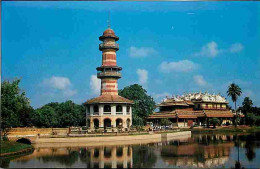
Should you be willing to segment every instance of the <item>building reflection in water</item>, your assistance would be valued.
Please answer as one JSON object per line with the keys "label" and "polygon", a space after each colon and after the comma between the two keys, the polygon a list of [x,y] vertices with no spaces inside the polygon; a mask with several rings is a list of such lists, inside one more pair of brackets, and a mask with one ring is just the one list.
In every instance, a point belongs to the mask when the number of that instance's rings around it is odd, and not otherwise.
{"label": "building reflection in water", "polygon": [[90,157],[91,161],[90,159],[89,167],[92,168],[132,168],[133,163],[132,160],[132,147],[130,146],[123,146],[115,147],[117,146],[113,146],[109,147],[97,147],[89,148],[90,152],[91,152]]}
{"label": "building reflection in water", "polygon": [[58,148],[36,148],[32,154],[21,157],[14,160],[21,163],[25,163],[33,159],[37,159],[45,163],[52,162],[59,162],[59,163],[67,166],[71,166],[79,160],[85,164],[87,168],[132,168],[133,164],[132,155],[132,147],[127,145],[122,146],[110,146],[88,147],[74,147],[62,148],[64,147]]}
{"label": "building reflection in water", "polygon": [[218,135],[200,135],[185,141],[177,141],[179,140],[167,142],[166,145],[161,148],[161,156],[164,162],[166,162],[168,165],[184,167],[192,167],[207,168],[212,167],[223,166],[229,160],[229,156],[231,152],[231,148],[234,147],[234,143],[232,141],[234,136]]}
{"label": "building reflection in water", "polygon": [[[36,147],[32,154],[26,155],[13,159],[7,159],[0,164],[2,168],[14,167],[25,168],[41,166],[48,168],[53,166],[66,167],[103,168],[139,168],[163,167],[160,165],[165,165],[164,167],[183,167],[189,168],[196,167],[200,168],[223,167],[232,167],[235,165],[236,157],[236,141],[239,136],[225,135],[204,135],[194,135],[188,138],[168,141],[156,143],[128,145],[113,145],[69,147]],[[242,163],[254,166],[258,166],[257,155],[260,151],[260,145],[258,140],[260,140],[260,133],[250,135],[240,136],[239,146],[242,151],[248,159],[248,160],[244,158]],[[36,166],[31,166],[33,164]]]}

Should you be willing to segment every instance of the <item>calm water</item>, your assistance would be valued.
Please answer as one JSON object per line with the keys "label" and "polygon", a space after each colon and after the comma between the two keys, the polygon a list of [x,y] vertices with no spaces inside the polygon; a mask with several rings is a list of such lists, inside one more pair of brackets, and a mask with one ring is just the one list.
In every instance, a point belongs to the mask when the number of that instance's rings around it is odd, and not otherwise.
{"label": "calm water", "polygon": [[237,135],[193,135],[191,137],[180,140],[173,140],[165,142],[134,145],[111,146],[85,147],[49,147],[35,148],[33,153],[9,159],[5,159],[1,161],[1,167],[20,168],[42,167],[45,168],[58,168],[62,167],[71,168],[94,168],[98,167],[107,168],[121,168],[152,167],[187,168],[207,168],[211,167],[224,168],[235,168],[235,163],[238,159],[238,146],[239,148],[239,160],[242,166],[246,168],[260,168],[260,133],[255,133],[255,134],[235,136]]}

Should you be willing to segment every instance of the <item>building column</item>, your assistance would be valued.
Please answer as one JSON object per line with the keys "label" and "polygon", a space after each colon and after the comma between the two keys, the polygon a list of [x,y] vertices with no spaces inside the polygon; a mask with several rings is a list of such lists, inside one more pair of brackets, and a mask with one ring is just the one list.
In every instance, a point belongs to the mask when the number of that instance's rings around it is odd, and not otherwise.
{"label": "building column", "polygon": [[112,147],[112,153],[111,151],[112,156],[111,160],[112,158],[112,168],[117,168],[117,162],[116,158],[117,160],[116,153],[116,147]]}
{"label": "building column", "polygon": [[99,105],[99,115],[102,116],[103,116],[104,109],[104,105]]}
{"label": "building column", "polygon": [[94,130],[94,123],[93,119],[90,119],[90,129],[93,130]]}
{"label": "building column", "polygon": [[122,119],[122,125],[123,129],[127,128],[127,124],[126,120],[128,119]]}
{"label": "building column", "polygon": [[110,105],[111,107],[111,115],[116,115],[116,105]]}
{"label": "building column", "polygon": [[99,123],[99,127],[104,128],[104,119],[102,118],[100,118]]}
{"label": "building column", "polygon": [[90,115],[91,116],[92,116],[94,111],[93,109],[93,105],[90,105],[90,113],[89,111]]}
{"label": "building column", "polygon": [[114,126],[112,127],[116,127],[116,120],[117,119],[113,118],[111,120],[111,127]]}

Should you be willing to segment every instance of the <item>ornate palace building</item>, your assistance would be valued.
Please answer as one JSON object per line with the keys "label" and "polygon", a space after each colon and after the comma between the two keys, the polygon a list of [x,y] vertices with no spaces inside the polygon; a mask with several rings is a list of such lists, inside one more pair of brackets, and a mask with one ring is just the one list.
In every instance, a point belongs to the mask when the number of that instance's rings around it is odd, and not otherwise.
{"label": "ornate palace building", "polygon": [[124,128],[122,129],[127,130],[132,124],[132,107],[133,101],[127,99],[118,95],[118,85],[117,80],[122,77],[120,72],[122,69],[121,67],[117,66],[116,51],[119,50],[119,46],[116,42],[119,38],[112,29],[109,28],[104,31],[103,35],[98,38],[103,42],[99,46],[99,50],[102,51],[102,65],[96,68],[98,72],[97,75],[98,78],[101,79],[101,89],[100,96],[89,100],[85,103],[87,107],[86,111],[87,125],[90,129],[92,131],[99,128],[107,130],[117,127]]}
{"label": "ornate palace building", "polygon": [[232,124],[232,119],[234,115],[227,107],[228,103],[225,98],[220,95],[216,95],[207,93],[207,92],[203,93],[199,92],[199,93],[186,94],[182,96],[174,96],[171,98],[165,98],[161,104],[157,105],[160,111],[154,113],[148,117],[148,120],[153,122],[154,125],[159,125],[161,119],[168,119],[172,122],[174,126],[181,127],[190,127],[196,124],[199,125],[206,125],[209,119],[215,117],[220,119],[223,125]]}

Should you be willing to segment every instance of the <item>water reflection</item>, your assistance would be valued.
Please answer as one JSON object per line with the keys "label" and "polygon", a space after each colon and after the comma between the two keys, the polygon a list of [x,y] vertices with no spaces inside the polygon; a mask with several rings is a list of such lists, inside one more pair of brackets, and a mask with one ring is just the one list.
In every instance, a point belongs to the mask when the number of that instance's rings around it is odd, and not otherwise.
{"label": "water reflection", "polygon": [[210,167],[221,166],[228,161],[231,150],[235,143],[228,141],[222,141],[227,139],[226,137],[210,136],[205,135],[203,136],[194,137],[186,142],[181,142],[177,141],[169,142],[167,146],[162,147],[161,152],[161,157],[168,165],[186,167],[193,167],[206,168]]}
{"label": "water reflection", "polygon": [[[54,168],[52,167],[95,168],[133,168],[170,167],[209,168],[215,167],[236,168],[239,161],[239,168],[243,167],[247,168],[260,166],[260,162],[257,160],[260,156],[260,133],[257,133],[249,135],[194,135],[189,138],[164,142],[134,145],[110,146],[61,147],[35,148],[35,151],[31,154],[13,158],[6,159],[1,161],[1,167],[16,167],[20,168],[25,167],[47,167]],[[236,159],[238,158],[237,154],[238,146],[240,151],[240,160]]]}

